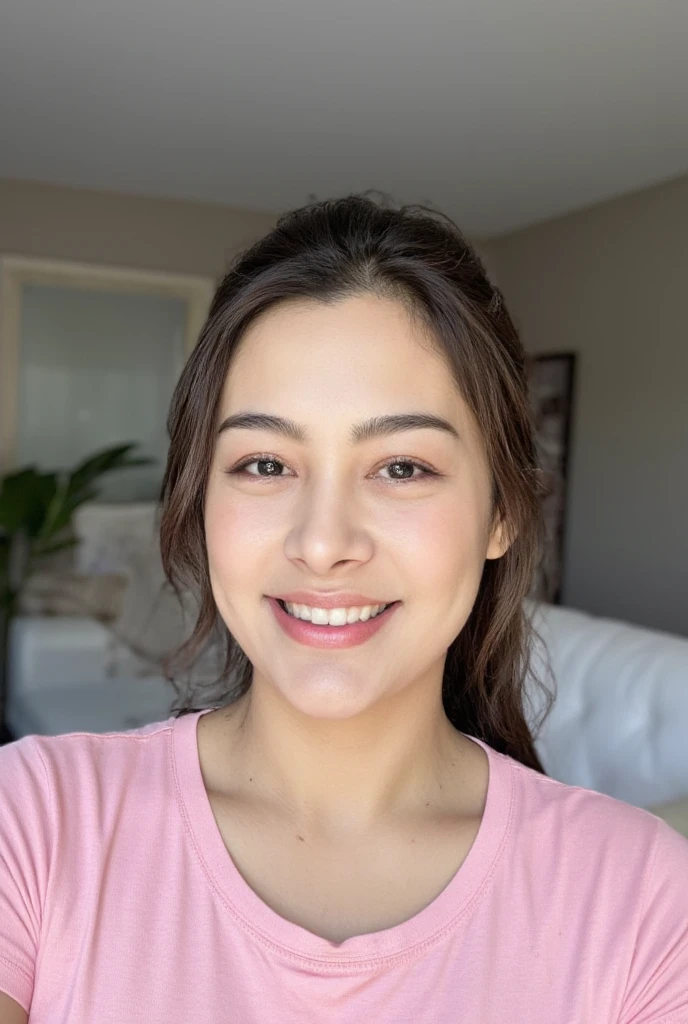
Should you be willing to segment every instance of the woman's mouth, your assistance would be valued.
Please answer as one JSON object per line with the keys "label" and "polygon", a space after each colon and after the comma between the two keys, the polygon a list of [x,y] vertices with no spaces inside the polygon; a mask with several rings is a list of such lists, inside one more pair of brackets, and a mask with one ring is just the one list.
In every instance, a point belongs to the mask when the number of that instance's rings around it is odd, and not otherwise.
{"label": "woman's mouth", "polygon": [[316,625],[342,627],[360,621],[367,621],[381,614],[396,601],[385,604],[368,605],[361,607],[342,608],[329,610],[304,606],[285,601],[281,599],[276,599],[286,613],[303,621],[309,621]]}
{"label": "woman's mouth", "polygon": [[[297,617],[294,612],[302,610],[304,606],[292,606],[291,612],[282,599],[268,598],[276,619],[285,634],[292,639],[307,646],[334,648],[355,646],[365,642],[380,631],[392,618],[396,609],[401,605],[400,601],[378,606],[367,606],[362,609],[337,609],[329,611],[314,609],[311,617],[305,618]],[[344,614],[353,621],[342,621]],[[319,617],[322,621],[327,615],[327,620],[318,622]]]}

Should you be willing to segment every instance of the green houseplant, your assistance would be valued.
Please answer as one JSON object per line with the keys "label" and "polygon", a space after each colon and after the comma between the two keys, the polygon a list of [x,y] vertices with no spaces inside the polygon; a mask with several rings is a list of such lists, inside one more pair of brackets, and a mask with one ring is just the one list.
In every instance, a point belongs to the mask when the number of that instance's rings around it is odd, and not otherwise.
{"label": "green houseplant", "polygon": [[77,508],[96,497],[98,493],[96,483],[104,474],[117,470],[150,464],[153,459],[131,456],[137,444],[129,443],[102,450],[87,458],[70,471],[41,472],[34,466],[25,467],[0,478],[0,742],[8,738],[5,720],[8,692],[8,656],[10,623],[17,610],[22,590],[29,577],[49,556],[79,543],[73,534],[72,517]]}

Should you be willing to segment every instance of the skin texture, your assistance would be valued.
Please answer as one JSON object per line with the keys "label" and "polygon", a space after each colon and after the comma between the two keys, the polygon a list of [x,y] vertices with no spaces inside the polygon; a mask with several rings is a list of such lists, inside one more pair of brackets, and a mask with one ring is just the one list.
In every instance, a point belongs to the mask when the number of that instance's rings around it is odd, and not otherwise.
{"label": "skin texture", "polygon": [[4,993],[0,993],[0,1024],[25,1024],[28,1020],[28,1016],[21,1006],[14,1000]]}
{"label": "skin texture", "polygon": [[[441,682],[447,648],[466,622],[475,600],[485,560],[500,557],[508,547],[501,524],[490,521],[490,477],[480,432],[445,363],[407,308],[392,299],[366,294],[327,304],[292,300],[268,311],[248,329],[226,379],[218,421],[245,410],[280,415],[301,423],[311,435],[306,445],[267,430],[230,430],[219,434],[206,494],[205,525],[211,583],[219,612],[255,668],[250,692],[233,706],[204,716],[199,725],[199,753],[207,789],[228,849],[252,887],[282,914],[334,939],[391,924],[420,909],[444,887],[463,859],[478,829],[487,789],[487,759],[484,751],[451,726],[441,704]],[[302,646],[282,633],[265,598],[295,589],[350,589],[386,601],[403,601],[386,626],[362,646],[332,651]],[[411,411],[434,413],[452,422],[460,438],[427,427],[351,445],[348,438],[352,424],[370,417]],[[375,899],[391,861],[407,874],[407,901]],[[398,483],[389,462],[417,460],[441,475],[424,477],[421,469],[404,469],[415,479]],[[332,906],[332,872],[350,876],[339,905],[328,918],[322,906]],[[246,459],[269,456],[282,466],[270,477],[267,465],[254,462],[241,476],[227,473]],[[259,853],[277,841],[286,852],[278,874]],[[358,859],[371,866],[351,879],[350,865]],[[400,848],[414,847],[412,863],[402,859]],[[307,905],[321,875],[322,895]]]}

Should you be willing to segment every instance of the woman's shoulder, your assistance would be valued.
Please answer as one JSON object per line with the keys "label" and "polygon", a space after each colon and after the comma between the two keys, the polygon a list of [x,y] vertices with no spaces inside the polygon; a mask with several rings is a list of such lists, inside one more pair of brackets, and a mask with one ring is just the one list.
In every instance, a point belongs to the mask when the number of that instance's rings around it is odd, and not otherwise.
{"label": "woman's shoulder", "polygon": [[627,863],[634,859],[645,867],[649,858],[678,857],[688,870],[688,839],[677,832],[650,810],[593,789],[568,783],[539,772],[504,754],[490,750],[490,757],[493,765],[500,765],[505,775],[511,775],[511,787],[516,808],[513,820],[528,823],[527,833],[533,843],[543,850],[552,849],[551,839],[557,837],[562,855],[586,859],[601,855],[622,857]]}
{"label": "woman's shoulder", "polygon": [[0,764],[9,767],[13,764],[24,764],[32,760],[49,760],[58,762],[64,759],[77,758],[84,755],[94,757],[106,751],[131,750],[135,747],[161,737],[173,728],[174,718],[165,719],[127,730],[99,732],[76,731],[54,735],[32,734],[20,737],[0,747]]}
{"label": "woman's shoulder", "polygon": [[[586,875],[592,884],[618,869],[618,879],[626,878],[647,894],[666,885],[670,888],[681,878],[688,878],[688,839],[651,811],[610,795],[583,786],[566,783],[536,771],[504,755],[496,755],[507,762],[512,773],[517,806],[517,834],[532,856],[540,858],[542,870],[556,870],[558,875],[580,883]],[[682,902],[688,920],[688,896]]]}
{"label": "woman's shoulder", "polygon": [[28,735],[0,748],[0,989],[27,1007],[31,998],[37,960],[48,928],[56,927],[61,937],[63,907],[93,908],[99,899],[100,882],[117,858],[121,877],[126,877],[134,854],[149,855],[150,840],[179,825],[173,811],[176,799],[170,740],[174,719],[127,731],[104,733],[77,732],[52,736]]}
{"label": "woman's shoulder", "polygon": [[[15,879],[33,877],[36,907],[41,906],[49,878],[71,870],[71,864],[95,863],[116,842],[134,842],[143,830],[159,827],[161,820],[176,804],[175,777],[169,743],[174,718],[128,731],[104,733],[76,732],[54,736],[28,735],[0,748],[0,865],[16,864],[10,873]],[[0,869],[0,898],[11,882]]]}
{"label": "woman's shoulder", "polygon": [[611,978],[620,971],[623,976],[624,1001],[620,1018],[625,1021],[688,1020],[688,887],[688,840],[649,810],[584,786],[572,785],[544,775],[506,755],[492,753],[491,760],[510,782],[509,842],[503,843],[502,871],[493,890],[509,900],[512,921],[525,921],[536,912],[543,923],[551,916],[553,943],[560,943],[560,954],[580,966],[581,953],[589,949]]}
{"label": "woman's shoulder", "polygon": [[6,813],[10,805],[26,809],[28,803],[37,803],[54,814],[61,806],[74,805],[80,795],[87,796],[103,789],[103,782],[111,792],[138,775],[143,778],[154,773],[156,765],[164,770],[169,761],[166,750],[174,719],[168,719],[126,731],[98,733],[75,732],[53,736],[28,735],[0,747],[0,800]]}

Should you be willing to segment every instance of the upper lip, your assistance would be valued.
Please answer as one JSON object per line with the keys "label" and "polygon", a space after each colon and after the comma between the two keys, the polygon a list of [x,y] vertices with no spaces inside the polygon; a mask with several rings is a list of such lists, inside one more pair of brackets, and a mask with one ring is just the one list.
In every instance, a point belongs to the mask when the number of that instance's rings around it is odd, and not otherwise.
{"label": "upper lip", "polygon": [[371,598],[359,593],[349,592],[329,593],[329,594],[299,590],[272,596],[286,602],[305,605],[312,607],[327,609],[370,606],[394,603],[394,602]]}

